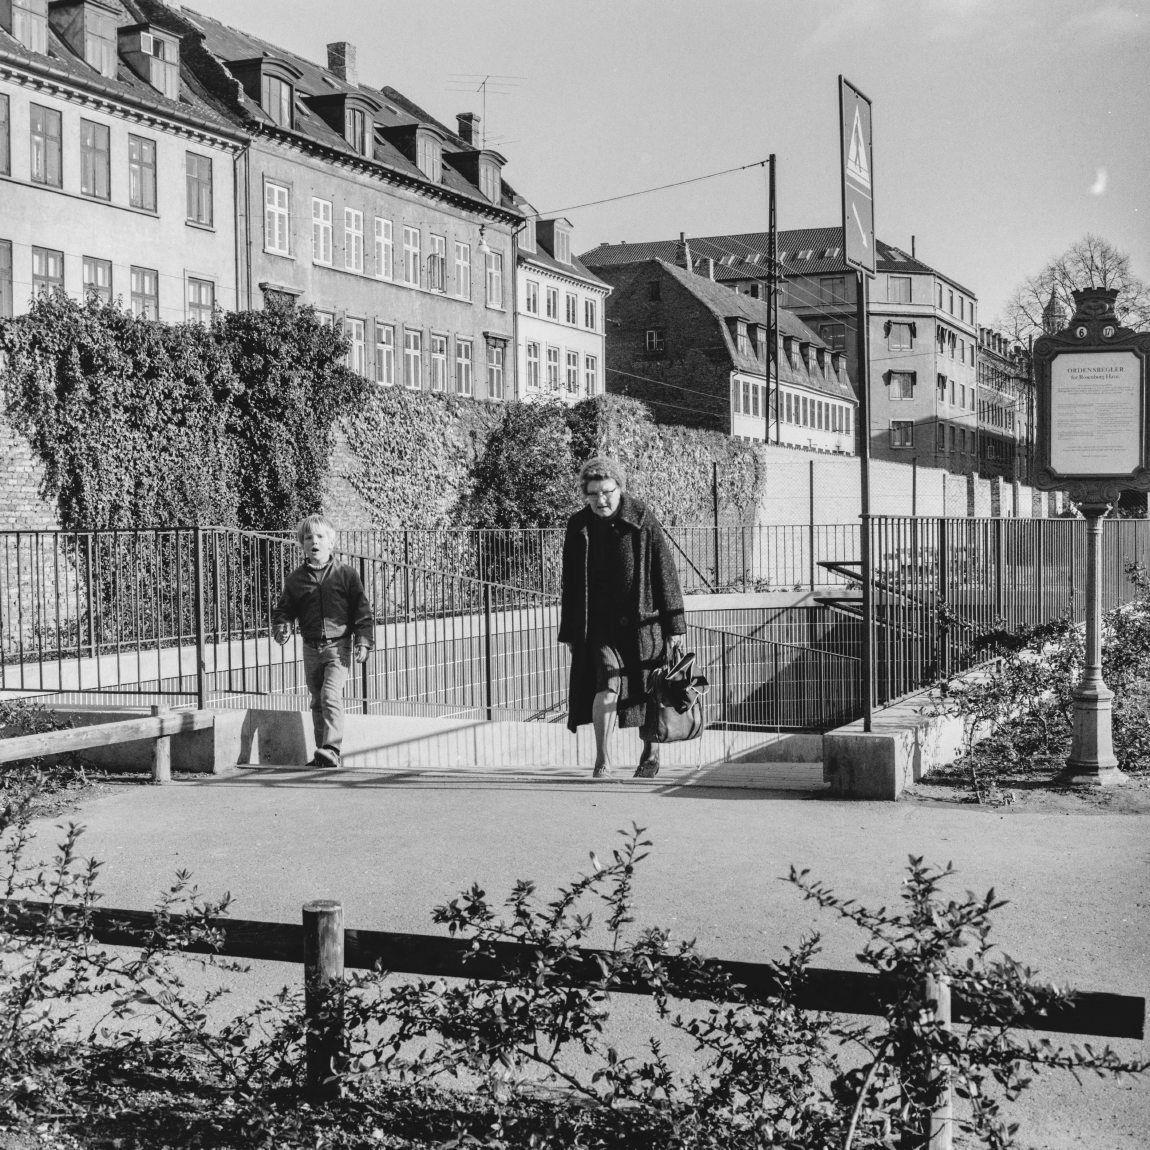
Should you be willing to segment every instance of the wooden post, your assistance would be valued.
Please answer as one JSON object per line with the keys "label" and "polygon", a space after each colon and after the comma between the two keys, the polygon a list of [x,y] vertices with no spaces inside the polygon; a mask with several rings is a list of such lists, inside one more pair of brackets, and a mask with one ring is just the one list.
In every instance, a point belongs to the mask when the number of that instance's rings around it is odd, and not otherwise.
{"label": "wooden post", "polygon": [[332,900],[314,900],[303,905],[305,997],[306,1041],[306,1080],[308,1089],[315,1097],[330,1098],[338,1097],[340,1090],[337,1061],[343,1045],[342,983],[344,974],[344,937],[342,904]]}
{"label": "wooden post", "polygon": [[[157,784],[165,784],[171,782],[171,736],[164,736],[154,739],[152,754],[152,781]],[[159,717],[169,712],[169,708],[163,704],[150,706],[152,717]]]}
{"label": "wooden post", "polygon": [[[953,1092],[948,1069],[932,1057],[930,1065],[933,1095],[927,1137],[924,1150],[953,1150]],[[949,1031],[951,1026],[951,991],[949,979],[945,974],[936,975],[932,974],[926,977],[925,991],[928,1009],[932,1009],[936,1021],[943,1030]]]}

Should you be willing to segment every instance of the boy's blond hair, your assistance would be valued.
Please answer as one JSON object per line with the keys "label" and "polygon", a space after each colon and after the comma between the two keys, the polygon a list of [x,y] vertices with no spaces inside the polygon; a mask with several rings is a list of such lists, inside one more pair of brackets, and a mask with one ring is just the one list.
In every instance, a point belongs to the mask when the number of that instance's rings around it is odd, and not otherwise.
{"label": "boy's blond hair", "polygon": [[297,540],[302,547],[305,533],[310,529],[321,527],[325,528],[334,538],[335,534],[335,529],[331,521],[321,514],[312,514],[301,520],[297,525],[295,531]]}

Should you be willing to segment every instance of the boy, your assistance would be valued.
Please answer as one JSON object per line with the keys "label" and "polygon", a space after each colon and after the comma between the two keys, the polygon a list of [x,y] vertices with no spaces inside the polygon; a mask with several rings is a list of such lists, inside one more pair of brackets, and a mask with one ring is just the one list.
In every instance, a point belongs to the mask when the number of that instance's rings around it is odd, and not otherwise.
{"label": "boy", "polygon": [[309,766],[339,768],[344,723],[343,692],[351,667],[353,638],[355,663],[364,664],[373,645],[374,625],[372,611],[358,574],[350,567],[332,560],[336,534],[331,523],[321,515],[310,515],[297,524],[296,533],[306,561],[288,575],[272,616],[272,637],[282,646],[290,636],[292,622],[297,623],[302,637],[305,680],[310,694],[316,749]]}

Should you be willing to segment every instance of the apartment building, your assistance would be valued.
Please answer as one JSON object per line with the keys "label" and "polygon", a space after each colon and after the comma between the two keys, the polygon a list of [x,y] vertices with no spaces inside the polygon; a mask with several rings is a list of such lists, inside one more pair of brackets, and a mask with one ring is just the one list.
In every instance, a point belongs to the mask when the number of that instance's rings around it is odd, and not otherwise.
{"label": "apartment building", "polygon": [[[716,430],[746,441],[771,441],[799,448],[836,453],[853,453],[857,403],[842,352],[829,348],[810,328],[785,309],[779,309],[776,342],[777,380],[773,378],[767,356],[771,326],[766,301],[736,291],[712,279],[710,263],[697,270],[685,245],[676,263],[658,259],[605,266],[601,273],[614,287],[607,301],[607,322],[612,334],[607,344],[607,390],[643,399],[658,421]],[[775,414],[776,388],[779,416]]]}
{"label": "apartment building", "polygon": [[516,252],[519,397],[526,400],[555,399],[570,403],[605,392],[605,308],[610,286],[587,270],[573,253],[573,227],[566,218],[538,219],[528,204],[520,204],[526,219],[517,236]]}
{"label": "apartment building", "polygon": [[[922,463],[966,474],[977,469],[977,297],[966,287],[895,246],[876,239],[877,274],[870,282],[868,306],[870,361],[870,449],[873,457]],[[782,231],[777,235],[779,304],[803,322],[827,348],[844,354],[850,379],[858,379],[856,276],[844,260],[839,227]],[[768,295],[767,232],[690,238],[693,267],[710,269],[716,281],[755,300]],[[601,246],[580,257],[596,274],[607,276],[609,267],[654,258],[673,259],[686,238]]]}
{"label": "apartment building", "polygon": [[1029,482],[1035,434],[1035,392],[1031,359],[1028,348],[998,331],[980,325],[979,331],[978,378],[978,398],[979,474],[983,476],[1001,476],[1011,481]]}
{"label": "apartment building", "polygon": [[167,17],[125,0],[0,0],[0,317],[23,313],[36,294],[61,288],[78,298],[90,292],[106,300],[118,299],[139,315],[172,322],[207,321],[214,307],[235,308],[237,299],[235,171],[246,133],[217,112],[188,81],[181,63],[181,32]]}

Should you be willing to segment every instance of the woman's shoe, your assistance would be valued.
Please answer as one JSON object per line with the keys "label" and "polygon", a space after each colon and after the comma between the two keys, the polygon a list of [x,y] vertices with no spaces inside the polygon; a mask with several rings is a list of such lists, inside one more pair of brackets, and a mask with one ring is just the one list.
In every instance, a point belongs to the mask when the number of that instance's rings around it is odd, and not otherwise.
{"label": "woman's shoe", "polygon": [[656,778],[660,768],[658,744],[646,744],[640,759],[639,764],[634,774],[634,778]]}

